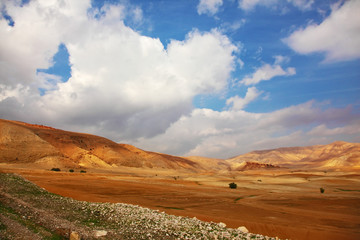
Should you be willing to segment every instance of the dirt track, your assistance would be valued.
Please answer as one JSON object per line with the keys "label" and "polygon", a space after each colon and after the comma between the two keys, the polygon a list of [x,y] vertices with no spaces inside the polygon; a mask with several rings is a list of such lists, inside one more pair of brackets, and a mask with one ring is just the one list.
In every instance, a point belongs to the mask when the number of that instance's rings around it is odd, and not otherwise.
{"label": "dirt track", "polygon": [[[54,172],[39,170],[18,170],[7,170],[16,171],[26,178],[51,192],[76,199],[94,202],[116,202],[129,203],[164,211],[170,214],[193,217],[194,216],[201,220],[226,223],[230,227],[246,226],[250,232],[283,238],[298,239],[360,239],[360,179],[358,175],[346,176],[336,176],[332,174],[293,174],[283,175],[284,173],[276,171],[266,175],[254,172],[250,174],[239,174],[233,178],[202,175],[203,176],[181,176],[176,181],[173,177],[162,175],[157,176],[153,175],[141,176],[110,173],[76,173]],[[238,184],[238,189],[229,189],[227,184],[233,181]],[[325,193],[321,194],[319,190],[320,186],[325,188]]]}

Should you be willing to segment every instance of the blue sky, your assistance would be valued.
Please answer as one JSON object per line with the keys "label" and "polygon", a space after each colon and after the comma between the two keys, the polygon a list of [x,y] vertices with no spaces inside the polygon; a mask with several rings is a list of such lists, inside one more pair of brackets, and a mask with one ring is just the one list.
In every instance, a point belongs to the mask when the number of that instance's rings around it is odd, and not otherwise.
{"label": "blue sky", "polygon": [[360,142],[360,30],[360,1],[266,0],[221,0],[155,1],[128,0],[38,1],[5,1],[0,2],[1,17],[0,24],[0,117],[4,118],[48,125],[68,130],[97,134],[119,142],[132,144],[143,149],[178,155],[196,155],[225,158],[257,149],[325,144],[338,140]]}

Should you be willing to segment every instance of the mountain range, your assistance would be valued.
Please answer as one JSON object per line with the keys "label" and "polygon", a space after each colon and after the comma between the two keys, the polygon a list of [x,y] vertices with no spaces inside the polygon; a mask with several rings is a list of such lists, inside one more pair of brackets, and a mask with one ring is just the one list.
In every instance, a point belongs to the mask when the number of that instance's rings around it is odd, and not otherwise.
{"label": "mountain range", "polygon": [[173,170],[193,172],[211,172],[244,171],[257,169],[270,170],[281,168],[298,169],[341,170],[360,170],[360,143],[352,143],[339,141],[326,145],[319,145],[303,147],[290,147],[267,150],[254,151],[228,159],[216,159],[201,157],[182,157],[142,150],[131,145],[117,143],[105,138],[89,134],[65,131],[46,126],[0,119],[0,164],[30,165],[41,168],[61,167],[66,168],[82,168],[86,169],[97,168],[110,169],[120,167]]}

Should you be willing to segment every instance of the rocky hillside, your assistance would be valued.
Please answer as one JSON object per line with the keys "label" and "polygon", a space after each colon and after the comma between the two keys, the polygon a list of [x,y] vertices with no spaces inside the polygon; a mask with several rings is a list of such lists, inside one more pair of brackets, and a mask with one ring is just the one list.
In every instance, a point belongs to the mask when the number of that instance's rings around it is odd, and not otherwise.
{"label": "rocky hillside", "polygon": [[193,161],[183,158],[164,154],[145,151],[130,145],[124,144],[119,144],[105,138],[87,134],[70,132],[39,125],[33,125],[25,123],[5,120],[0,120],[0,162],[7,163],[35,164],[40,167],[44,167],[87,168],[108,168],[121,166],[141,168],[154,168],[198,171],[202,169],[200,165]]}
{"label": "rocky hillside", "polygon": [[319,169],[360,170],[360,143],[351,143],[338,141],[327,145],[319,145],[304,147],[295,147],[281,148],[269,150],[255,151],[228,159],[227,161],[231,166],[233,170],[243,166],[247,162],[255,162],[263,164],[270,164],[283,167],[294,168]]}

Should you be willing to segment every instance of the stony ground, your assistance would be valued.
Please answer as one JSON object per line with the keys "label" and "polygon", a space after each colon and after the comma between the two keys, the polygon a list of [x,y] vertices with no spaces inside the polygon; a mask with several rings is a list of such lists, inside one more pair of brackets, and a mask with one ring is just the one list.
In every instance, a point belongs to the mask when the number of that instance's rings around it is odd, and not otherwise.
{"label": "stony ground", "polygon": [[170,215],[165,213],[134,205],[117,203],[92,203],[74,200],[50,193],[17,175],[11,174],[0,174],[0,239],[69,239],[71,232],[77,232],[82,239],[276,239],[269,237],[243,232],[239,229],[226,228],[224,223],[210,223],[201,221],[195,218],[189,218]]}

